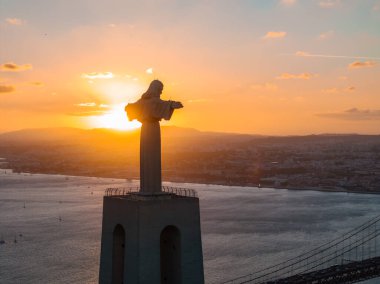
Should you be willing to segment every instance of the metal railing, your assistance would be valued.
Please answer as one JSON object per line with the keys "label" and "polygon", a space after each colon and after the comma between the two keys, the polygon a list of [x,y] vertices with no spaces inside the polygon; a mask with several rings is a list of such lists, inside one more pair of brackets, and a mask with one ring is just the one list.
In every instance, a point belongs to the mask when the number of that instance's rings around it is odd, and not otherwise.
{"label": "metal railing", "polygon": [[[172,194],[178,196],[185,197],[189,197],[198,198],[197,193],[196,191],[192,189],[176,187],[166,186],[162,186],[162,192]],[[140,187],[122,187],[120,188],[107,188],[105,191],[105,196],[127,196],[140,191]]]}
{"label": "metal railing", "polygon": [[130,195],[128,194],[139,192],[140,188],[138,187],[124,187],[120,188],[107,188],[105,191],[105,196],[121,196]]}
{"label": "metal railing", "polygon": [[186,188],[174,187],[166,186],[162,186],[162,191],[167,193],[171,193],[179,196],[190,197],[198,198],[197,193],[195,190]]}

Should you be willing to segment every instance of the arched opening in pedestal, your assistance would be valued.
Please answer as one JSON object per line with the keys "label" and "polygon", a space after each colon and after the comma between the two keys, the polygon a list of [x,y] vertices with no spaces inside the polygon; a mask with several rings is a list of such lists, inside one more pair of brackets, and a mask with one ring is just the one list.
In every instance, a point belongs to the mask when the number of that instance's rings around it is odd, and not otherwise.
{"label": "arched opening in pedestal", "polygon": [[180,232],[178,228],[174,226],[167,226],[162,230],[160,237],[160,257],[161,279],[161,284],[180,284],[182,276],[181,273],[181,245]]}
{"label": "arched opening in pedestal", "polygon": [[124,280],[124,265],[125,243],[125,231],[123,227],[119,224],[117,224],[113,232],[113,238],[112,261],[112,283],[118,284],[122,284]]}

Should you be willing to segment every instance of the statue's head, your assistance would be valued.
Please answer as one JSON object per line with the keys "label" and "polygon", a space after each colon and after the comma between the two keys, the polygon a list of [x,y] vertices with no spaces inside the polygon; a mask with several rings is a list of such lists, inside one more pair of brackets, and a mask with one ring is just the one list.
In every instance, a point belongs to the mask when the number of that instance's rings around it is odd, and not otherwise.
{"label": "statue's head", "polygon": [[153,80],[150,84],[148,90],[144,93],[143,97],[147,98],[150,97],[160,97],[161,94],[164,86],[162,82],[158,80]]}

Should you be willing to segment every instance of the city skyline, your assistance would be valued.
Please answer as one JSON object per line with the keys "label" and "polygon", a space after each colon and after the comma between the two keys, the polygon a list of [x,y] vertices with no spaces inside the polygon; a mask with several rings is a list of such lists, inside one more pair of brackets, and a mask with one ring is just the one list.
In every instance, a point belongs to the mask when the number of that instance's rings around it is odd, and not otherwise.
{"label": "city skyline", "polygon": [[61,126],[85,128],[107,127],[130,130],[139,126],[137,122],[128,122],[124,110],[125,104],[137,100],[145,90],[151,80],[158,78],[165,83],[163,99],[181,100],[186,108],[176,113],[169,125],[195,128],[200,130],[278,135],[299,135],[317,133],[352,133],[379,134],[380,102],[378,95],[380,88],[380,0],[326,0],[305,1],[295,0],[247,1],[107,1],[49,1],[37,0],[32,3],[22,0],[1,0],[0,5],[0,103],[1,117],[0,132],[29,128]]}

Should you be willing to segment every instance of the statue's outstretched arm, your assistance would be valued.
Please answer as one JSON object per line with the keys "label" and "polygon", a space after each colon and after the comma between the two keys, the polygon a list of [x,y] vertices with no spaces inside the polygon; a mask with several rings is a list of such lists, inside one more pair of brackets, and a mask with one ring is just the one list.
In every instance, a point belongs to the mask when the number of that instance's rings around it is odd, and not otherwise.
{"label": "statue's outstretched arm", "polygon": [[171,108],[176,109],[183,108],[183,104],[180,102],[174,101],[170,101],[171,103]]}

